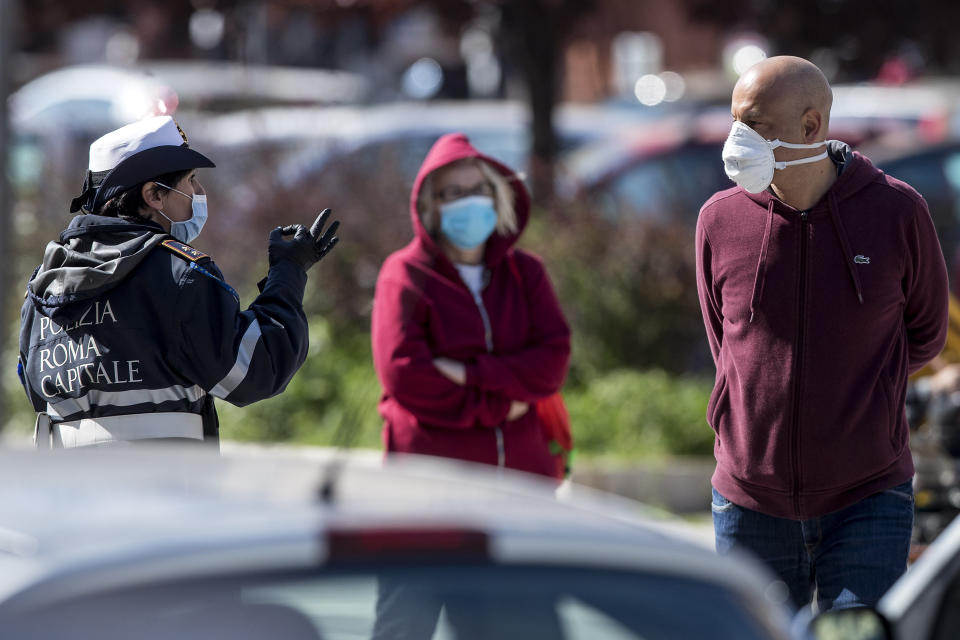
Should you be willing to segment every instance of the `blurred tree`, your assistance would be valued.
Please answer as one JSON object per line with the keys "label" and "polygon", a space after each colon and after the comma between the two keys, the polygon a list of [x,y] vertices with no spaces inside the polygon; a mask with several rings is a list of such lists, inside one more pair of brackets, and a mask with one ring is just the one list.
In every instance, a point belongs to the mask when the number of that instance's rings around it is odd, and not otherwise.
{"label": "blurred tree", "polygon": [[595,0],[502,0],[497,3],[502,9],[504,38],[507,45],[507,54],[520,69],[527,87],[532,126],[531,184],[535,201],[542,204],[550,202],[554,195],[554,166],[558,145],[553,123],[553,110],[558,98],[558,81],[564,46],[578,20],[595,8]]}

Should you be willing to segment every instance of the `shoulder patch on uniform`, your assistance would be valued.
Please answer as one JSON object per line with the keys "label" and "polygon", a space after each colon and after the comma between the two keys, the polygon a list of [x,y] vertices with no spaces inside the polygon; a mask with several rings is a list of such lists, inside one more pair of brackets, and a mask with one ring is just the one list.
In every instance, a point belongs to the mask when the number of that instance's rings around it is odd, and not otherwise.
{"label": "shoulder patch on uniform", "polygon": [[191,262],[197,262],[210,256],[186,244],[173,239],[167,239],[161,243],[161,246]]}

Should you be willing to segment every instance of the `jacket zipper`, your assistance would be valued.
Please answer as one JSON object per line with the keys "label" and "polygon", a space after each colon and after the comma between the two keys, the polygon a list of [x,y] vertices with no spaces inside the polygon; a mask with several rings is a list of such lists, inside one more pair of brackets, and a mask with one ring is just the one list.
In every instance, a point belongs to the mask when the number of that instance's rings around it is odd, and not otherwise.
{"label": "jacket zipper", "polygon": [[[478,292],[472,295],[480,313],[484,327],[484,336],[486,349],[488,353],[492,353],[493,349],[492,333],[492,329],[489,317],[482,300],[481,294]],[[505,448],[503,431],[502,427],[498,425],[495,429],[496,444],[497,452],[497,465],[500,469],[505,467]]]}
{"label": "jacket zipper", "polygon": [[793,505],[797,518],[801,518],[800,507],[800,414],[801,400],[800,395],[802,384],[804,339],[805,335],[805,298],[807,271],[808,211],[800,211],[801,225],[800,254],[800,272],[798,298],[798,331],[796,345],[796,356],[794,368],[792,438]]}

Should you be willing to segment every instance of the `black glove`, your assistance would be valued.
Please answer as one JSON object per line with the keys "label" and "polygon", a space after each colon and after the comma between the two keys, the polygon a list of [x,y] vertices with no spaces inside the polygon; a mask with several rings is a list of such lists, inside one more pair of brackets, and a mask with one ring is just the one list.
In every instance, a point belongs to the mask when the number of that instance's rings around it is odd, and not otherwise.
{"label": "black glove", "polygon": [[[269,235],[268,256],[271,267],[284,259],[292,261],[306,271],[329,252],[339,241],[335,234],[339,226],[339,221],[334,221],[327,231],[321,235],[321,231],[330,213],[330,209],[324,209],[320,214],[309,231],[304,226],[298,224],[275,228]],[[292,234],[292,239],[286,239]]]}

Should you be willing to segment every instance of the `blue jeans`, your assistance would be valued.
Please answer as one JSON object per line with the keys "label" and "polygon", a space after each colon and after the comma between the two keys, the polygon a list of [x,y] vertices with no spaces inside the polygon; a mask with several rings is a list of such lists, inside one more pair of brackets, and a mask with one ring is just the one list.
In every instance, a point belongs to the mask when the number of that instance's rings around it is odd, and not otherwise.
{"label": "blue jeans", "polygon": [[912,530],[914,500],[911,482],[907,482],[869,497],[842,510],[820,517],[800,521],[770,516],[735,505],[714,490],[712,508],[717,550],[722,555],[733,549],[747,550],[764,562],[785,584],[796,608],[807,606],[815,594],[818,611],[859,606],[875,606],[882,595],[906,570]]}

